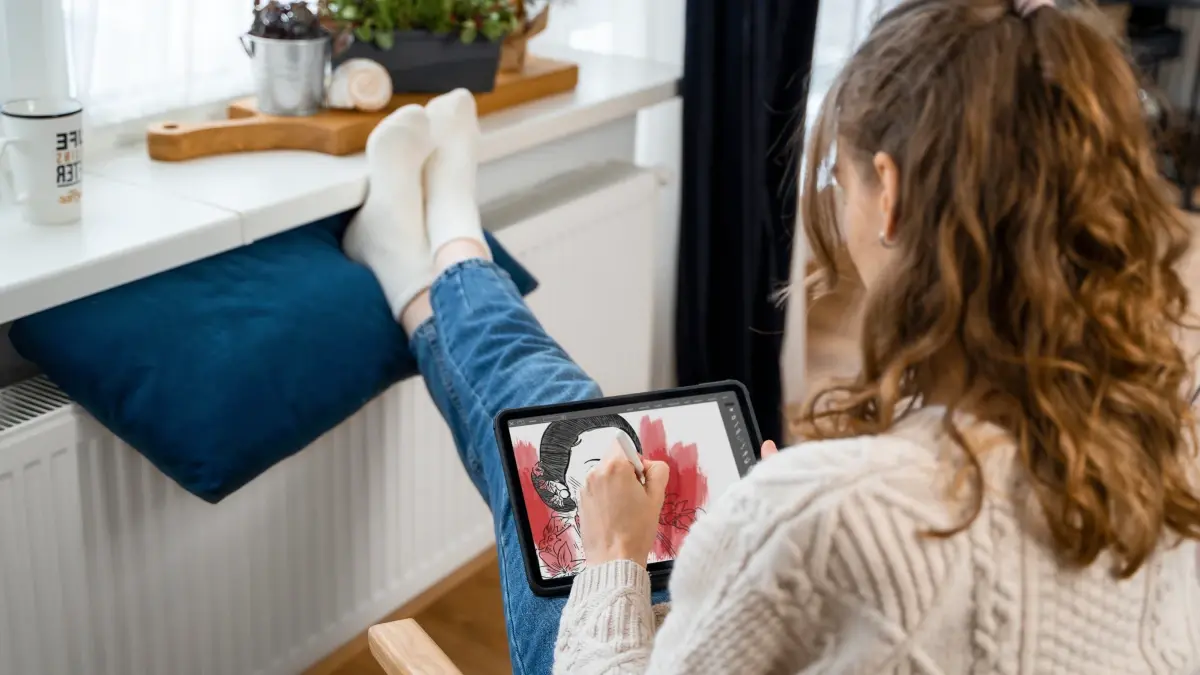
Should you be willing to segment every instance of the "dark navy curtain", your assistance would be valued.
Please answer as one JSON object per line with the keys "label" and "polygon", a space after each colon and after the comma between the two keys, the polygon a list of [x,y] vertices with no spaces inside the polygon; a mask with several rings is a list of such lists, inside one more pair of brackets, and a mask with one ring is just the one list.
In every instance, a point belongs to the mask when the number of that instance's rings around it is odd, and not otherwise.
{"label": "dark navy curtain", "polygon": [[681,385],[737,378],[749,388],[762,432],[769,439],[783,439],[782,387],[779,365],[786,311],[773,300],[773,293],[788,281],[796,211],[796,161],[816,29],[819,0],[689,0],[687,7],[683,103],[683,171],[676,327],[677,374]]}

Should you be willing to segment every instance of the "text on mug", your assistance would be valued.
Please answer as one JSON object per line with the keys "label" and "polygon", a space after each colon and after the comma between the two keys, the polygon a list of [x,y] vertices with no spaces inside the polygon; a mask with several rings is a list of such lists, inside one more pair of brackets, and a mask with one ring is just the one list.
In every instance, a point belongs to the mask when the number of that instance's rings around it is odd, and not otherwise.
{"label": "text on mug", "polygon": [[82,133],[78,130],[70,131],[56,134],[56,183],[58,187],[67,187],[79,183],[81,179],[81,170],[80,149],[82,145]]}

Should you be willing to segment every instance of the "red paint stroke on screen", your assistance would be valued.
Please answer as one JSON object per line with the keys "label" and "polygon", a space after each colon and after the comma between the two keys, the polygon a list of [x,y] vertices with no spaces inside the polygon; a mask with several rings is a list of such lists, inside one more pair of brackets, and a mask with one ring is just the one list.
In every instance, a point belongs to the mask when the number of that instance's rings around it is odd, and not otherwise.
{"label": "red paint stroke on screen", "polygon": [[534,488],[532,474],[538,459],[538,449],[532,444],[525,441],[515,443],[514,452],[520,478],[523,499],[530,521],[531,528],[534,533],[540,533],[545,527],[551,517],[551,510],[540,498]]}
{"label": "red paint stroke on screen", "polygon": [[540,470],[537,466],[538,452],[535,446],[528,442],[519,441],[513,447],[521,483],[522,497],[529,519],[538,555],[549,578],[572,575],[582,571],[583,565],[582,542],[577,538],[578,522],[573,517],[557,513],[541,499],[534,485],[540,481]]}
{"label": "red paint stroke on screen", "polygon": [[697,445],[677,442],[669,446],[664,425],[661,419],[653,420],[647,416],[640,421],[639,435],[644,455],[648,459],[666,462],[671,469],[666,492],[666,497],[659,521],[659,531],[653,554],[655,560],[673,559],[696,518],[707,505],[708,493],[708,480],[699,464]]}

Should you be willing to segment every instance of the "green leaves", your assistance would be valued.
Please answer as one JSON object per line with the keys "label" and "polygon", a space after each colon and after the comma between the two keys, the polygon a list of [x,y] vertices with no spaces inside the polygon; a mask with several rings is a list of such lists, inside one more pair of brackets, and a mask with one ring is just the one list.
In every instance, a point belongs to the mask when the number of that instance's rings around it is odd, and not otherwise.
{"label": "green leaves", "polygon": [[351,30],[358,41],[372,43],[384,50],[394,47],[396,31],[425,30],[437,34],[457,33],[463,43],[472,43],[482,38],[496,42],[517,28],[518,21],[512,0],[325,0],[321,5],[321,17],[331,19],[341,31]]}
{"label": "green leaves", "polygon": [[461,32],[460,37],[462,42],[468,44],[472,43],[478,38],[478,27],[476,23],[473,19],[469,19],[460,23],[460,28]]}
{"label": "green leaves", "polygon": [[436,33],[447,33],[452,29],[450,0],[415,0],[415,5],[413,13],[414,18],[413,22],[416,27]]}
{"label": "green leaves", "polygon": [[395,31],[385,31],[381,30],[375,34],[375,42],[380,49],[389,50],[394,46],[395,38]]}
{"label": "green leaves", "polygon": [[462,41],[466,43],[474,42],[480,35],[492,42],[498,41],[517,27],[517,19],[514,6],[510,0],[452,0],[451,15],[456,18]]}
{"label": "green leaves", "polygon": [[485,37],[490,41],[497,41],[507,33],[506,26],[498,12],[492,12],[488,17],[483,26],[482,31]]}

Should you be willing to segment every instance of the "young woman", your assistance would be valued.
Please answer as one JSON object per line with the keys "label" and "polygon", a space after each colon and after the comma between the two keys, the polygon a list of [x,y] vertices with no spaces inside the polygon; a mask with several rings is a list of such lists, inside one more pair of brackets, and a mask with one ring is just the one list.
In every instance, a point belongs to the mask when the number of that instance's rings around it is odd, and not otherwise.
{"label": "young woman", "polygon": [[[398,113],[371,138],[371,195],[347,239],[347,250],[375,270],[411,340],[430,390],[454,431],[463,459],[494,511],[514,671],[522,673],[808,673],[1193,673],[1200,671],[1200,606],[1194,541],[1200,533],[1193,418],[1184,391],[1189,369],[1175,340],[1189,301],[1175,269],[1190,236],[1159,179],[1132,72],[1121,50],[1091,13],[1060,10],[1047,0],[909,0],[883,17],[832,87],[809,147],[802,213],[809,240],[830,281],[837,279],[833,253],[844,242],[867,288],[860,376],[817,397],[808,416],[820,439],[771,456],[717,501],[694,527],[680,552],[671,582],[672,607],[660,626],[643,564],[653,544],[667,470],[649,461],[644,488],[620,454],[609,455],[586,477],[578,506],[588,564],[566,602],[533,597],[528,590],[491,424],[498,409],[598,396],[597,387],[540,328],[505,275],[489,262],[472,199],[476,129],[470,97],[459,93]],[[839,190],[821,189],[831,174]]]}

